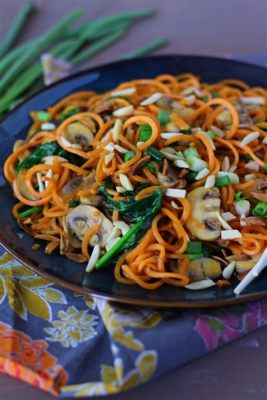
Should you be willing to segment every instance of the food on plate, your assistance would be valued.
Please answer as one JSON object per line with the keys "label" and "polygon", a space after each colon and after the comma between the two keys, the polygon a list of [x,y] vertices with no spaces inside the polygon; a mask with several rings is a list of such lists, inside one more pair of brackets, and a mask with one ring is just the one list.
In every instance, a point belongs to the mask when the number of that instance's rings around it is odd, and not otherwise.
{"label": "food on plate", "polygon": [[189,73],[174,76],[165,74],[152,79],[141,79],[125,82],[105,93],[86,91],[72,94],[45,110],[30,112],[33,123],[26,137],[17,141],[5,164],[5,174],[19,202],[13,207],[13,214],[21,227],[35,238],[46,242],[45,251],[49,255],[56,251],[78,263],[87,263],[86,272],[115,265],[114,273],[117,280],[123,284],[136,284],[146,289],[155,289],[166,284],[198,290],[214,286],[227,287],[233,274],[240,280],[253,267],[266,247],[267,237],[267,151],[267,90],[260,87],[253,88],[241,81],[232,79],[210,84]]}

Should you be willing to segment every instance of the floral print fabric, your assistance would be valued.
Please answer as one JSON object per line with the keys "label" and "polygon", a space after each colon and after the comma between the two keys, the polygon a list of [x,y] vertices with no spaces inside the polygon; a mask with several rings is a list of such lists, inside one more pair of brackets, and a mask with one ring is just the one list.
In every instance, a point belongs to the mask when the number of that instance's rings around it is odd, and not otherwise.
{"label": "floral print fabric", "polygon": [[267,324],[267,300],[210,311],[172,311],[130,307],[112,304],[102,300],[97,300],[65,290],[38,276],[5,253],[0,258],[0,372],[6,373],[60,397],[86,397],[120,392],[157,377],[199,356],[258,328]]}

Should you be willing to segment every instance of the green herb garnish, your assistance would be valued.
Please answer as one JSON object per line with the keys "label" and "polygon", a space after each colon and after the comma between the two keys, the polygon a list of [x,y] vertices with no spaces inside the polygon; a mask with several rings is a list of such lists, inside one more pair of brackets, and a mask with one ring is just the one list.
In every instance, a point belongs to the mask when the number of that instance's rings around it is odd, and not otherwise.
{"label": "green herb garnish", "polygon": [[190,254],[198,254],[203,252],[203,246],[202,242],[198,241],[189,241],[187,247],[187,253]]}
{"label": "green herb garnish", "polygon": [[157,118],[160,124],[161,125],[165,125],[169,122],[171,117],[169,112],[168,112],[165,110],[161,109],[158,113]]}
{"label": "green herb garnish", "polygon": [[140,127],[139,134],[140,140],[141,142],[145,142],[150,139],[150,138],[152,134],[152,129],[150,125],[146,124],[141,124]]}
{"label": "green herb garnish", "polygon": [[22,162],[20,162],[16,168],[17,173],[22,169],[28,169],[35,165],[40,163],[44,157],[57,155],[67,159],[72,163],[76,165],[81,165],[81,158],[78,156],[63,149],[55,140],[51,142],[46,142],[37,147],[32,151],[30,155],[25,158]]}
{"label": "green herb garnish", "polygon": [[240,191],[236,193],[235,196],[235,200],[238,201],[239,201],[245,198],[244,194],[242,194],[244,193]]}
{"label": "green herb garnish", "polygon": [[40,212],[41,210],[42,212],[43,207],[41,206],[37,207],[32,207],[20,213],[19,212],[19,217],[23,219],[28,217],[32,215]]}
{"label": "green herb garnish", "polygon": [[126,162],[130,160],[135,156],[135,152],[133,151],[128,151],[128,152],[124,154],[124,161]]}
{"label": "green herb garnish", "polygon": [[151,159],[157,162],[162,162],[162,161],[165,157],[163,153],[162,153],[153,146],[149,146],[144,152],[145,154],[151,156]]}
{"label": "green herb garnish", "polygon": [[197,172],[192,172],[194,171],[187,173],[185,176],[185,178],[188,183],[192,183],[195,182],[195,178],[197,174]]}
{"label": "green herb garnish", "polygon": [[49,113],[45,111],[40,111],[36,113],[35,118],[36,120],[40,121],[47,122],[51,120],[51,116],[50,113]]}
{"label": "green herb garnish", "polygon": [[215,180],[215,186],[217,187],[221,187],[226,186],[232,183],[231,182],[231,181],[228,175],[223,175],[225,176],[216,177]]}
{"label": "green herb garnish", "polygon": [[267,202],[263,201],[259,201],[254,208],[252,212],[253,215],[258,216],[265,218],[267,218]]}
{"label": "green herb garnish", "polygon": [[68,118],[72,116],[81,112],[81,108],[79,107],[76,107],[72,108],[67,111],[62,113],[61,116],[61,121],[63,121]]}
{"label": "green herb garnish", "polygon": [[80,201],[76,200],[69,200],[68,202],[68,206],[71,208],[73,208],[79,205],[80,203]]}

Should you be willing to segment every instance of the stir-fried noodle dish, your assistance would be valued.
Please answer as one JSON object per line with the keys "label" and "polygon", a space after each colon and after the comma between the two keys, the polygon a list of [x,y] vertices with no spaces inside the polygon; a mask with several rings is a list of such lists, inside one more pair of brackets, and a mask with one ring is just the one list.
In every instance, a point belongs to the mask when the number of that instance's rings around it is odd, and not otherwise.
{"label": "stir-fried noodle dish", "polygon": [[[153,79],[142,79],[125,82],[105,94],[88,91],[71,94],[46,110],[31,111],[32,125],[25,139],[16,141],[12,153],[6,161],[4,171],[18,201],[13,208],[13,214],[21,228],[38,240],[45,242],[45,253],[50,255],[56,252],[78,263],[85,263],[87,273],[104,267],[114,269],[115,278],[123,284],[135,284],[147,289],[155,289],[164,284],[199,290],[215,285],[222,287],[231,285],[230,277],[234,274],[240,281],[255,264],[266,247],[267,237],[266,219],[267,215],[267,90],[260,87],[252,87],[236,79],[230,79],[211,84],[203,83],[200,77],[188,73],[177,75],[161,75]],[[38,242],[32,247],[38,250]]]}

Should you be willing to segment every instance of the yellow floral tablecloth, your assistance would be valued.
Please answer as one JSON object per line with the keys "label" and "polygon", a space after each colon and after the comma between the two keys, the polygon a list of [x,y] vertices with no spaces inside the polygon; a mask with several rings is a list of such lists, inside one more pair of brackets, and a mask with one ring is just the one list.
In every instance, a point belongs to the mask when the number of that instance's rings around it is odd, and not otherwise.
{"label": "yellow floral tablecloth", "polygon": [[57,286],[32,272],[5,253],[0,259],[0,371],[8,374],[61,397],[77,397],[116,393],[133,387],[154,378],[251,331],[267,324],[267,300],[210,311],[171,311],[120,306],[73,293]]}

